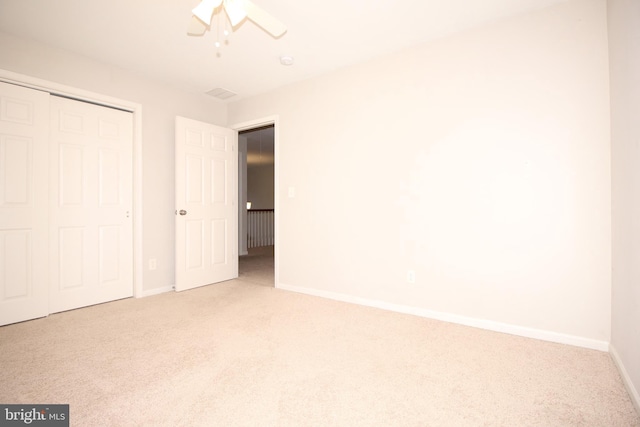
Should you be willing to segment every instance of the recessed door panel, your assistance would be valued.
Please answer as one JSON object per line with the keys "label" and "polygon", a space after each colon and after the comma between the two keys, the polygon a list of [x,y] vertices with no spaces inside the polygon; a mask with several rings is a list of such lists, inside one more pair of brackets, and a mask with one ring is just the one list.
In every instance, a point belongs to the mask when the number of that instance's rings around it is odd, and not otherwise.
{"label": "recessed door panel", "polygon": [[33,185],[33,172],[32,151],[33,143],[32,139],[13,136],[0,135],[0,168],[3,172],[0,176],[0,203],[5,206],[16,206],[18,205],[27,206],[31,205],[32,200],[31,195],[31,189]]}
{"label": "recessed door panel", "polygon": [[185,144],[194,147],[204,147],[204,135],[202,131],[195,129],[185,129],[184,138],[185,136]]}
{"label": "recessed door panel", "polygon": [[201,156],[193,155],[186,156],[186,164],[185,168],[186,174],[186,198],[189,203],[196,203],[200,204],[203,203],[204,169],[204,160]]}
{"label": "recessed door panel", "polygon": [[185,222],[186,230],[186,254],[187,264],[186,266],[187,270],[202,269],[203,267],[204,241],[204,237],[203,233],[204,229],[202,220],[189,220]]}
{"label": "recessed door panel", "polygon": [[226,151],[226,145],[227,139],[225,136],[221,135],[217,135],[213,134],[215,135],[211,135],[211,141],[212,149],[216,151],[222,151],[222,152]]}
{"label": "recessed door panel", "polygon": [[112,226],[101,226],[99,230],[100,235],[99,238],[100,251],[99,256],[99,285],[107,285],[111,282],[116,282],[121,278],[120,269],[120,243],[121,227],[117,225]]}
{"label": "recessed door panel", "polygon": [[58,229],[59,235],[59,246],[58,251],[59,287],[60,290],[67,290],[82,287],[84,283],[83,278],[83,268],[84,264],[83,259],[84,249],[85,231],[83,227],[62,227]]}
{"label": "recessed door panel", "polygon": [[107,149],[99,149],[99,202],[100,206],[117,206],[120,200],[119,194],[119,190],[121,183],[119,158],[119,154],[117,150]]}
{"label": "recessed door panel", "polygon": [[[59,114],[57,122],[57,126],[58,132],[62,133],[83,134],[84,132],[84,118],[82,114],[76,113],[69,111],[61,110]],[[70,102],[76,102],[75,100]]]}
{"label": "recessed door panel", "polygon": [[212,159],[211,166],[212,171],[210,188],[212,189],[212,194],[211,199],[213,204],[226,204],[227,200],[227,164],[226,160]]}
{"label": "recessed door panel", "polygon": [[28,298],[32,287],[32,276],[31,272],[32,258],[31,232],[28,230],[14,230],[6,232],[0,232],[0,257],[2,264],[4,274],[0,274],[0,286],[4,291],[1,296],[3,300],[20,299],[24,299]]}
{"label": "recessed door panel", "polygon": [[99,120],[99,125],[98,136],[103,139],[110,139],[118,142],[120,136],[120,132],[119,132],[121,128],[117,122],[115,122],[104,120]]}
{"label": "recessed door panel", "polygon": [[211,263],[214,265],[223,265],[227,263],[227,221],[224,219],[212,221],[211,227],[212,233],[211,239],[212,245],[212,258]]}
{"label": "recessed door panel", "polygon": [[75,145],[60,144],[58,147],[59,155],[58,182],[60,206],[81,206],[83,203],[83,172],[84,164],[83,147]]}
{"label": "recessed door panel", "polygon": [[37,101],[20,98],[23,94],[10,94],[6,91],[0,99],[0,121],[30,126],[34,125],[34,115],[37,109],[36,104]]}

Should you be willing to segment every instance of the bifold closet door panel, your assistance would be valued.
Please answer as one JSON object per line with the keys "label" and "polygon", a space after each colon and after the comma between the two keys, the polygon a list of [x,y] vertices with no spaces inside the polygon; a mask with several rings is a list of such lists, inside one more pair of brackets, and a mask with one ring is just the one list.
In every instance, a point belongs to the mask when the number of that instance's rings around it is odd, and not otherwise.
{"label": "bifold closet door panel", "polygon": [[0,82],[0,326],[48,315],[49,276],[48,271],[48,207],[48,189],[49,93]]}
{"label": "bifold closet door panel", "polygon": [[133,136],[133,118],[132,113],[60,97],[52,96],[50,119],[50,231],[49,235],[51,284],[50,289],[50,313],[57,312],[133,296],[132,152]]}

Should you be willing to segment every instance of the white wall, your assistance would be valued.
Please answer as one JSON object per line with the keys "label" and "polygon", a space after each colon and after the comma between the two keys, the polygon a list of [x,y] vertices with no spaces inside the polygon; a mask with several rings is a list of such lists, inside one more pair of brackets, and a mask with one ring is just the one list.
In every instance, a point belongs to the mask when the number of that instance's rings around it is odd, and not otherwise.
{"label": "white wall", "polygon": [[[606,3],[602,0],[573,1],[503,21],[286,87],[268,94],[229,104],[229,124],[279,114],[279,210],[279,287],[392,307],[415,307],[423,312],[531,336],[605,349],[610,338],[611,276],[610,151]],[[408,269],[416,270],[416,284],[406,283]],[[296,198],[286,197],[290,186],[296,187]]]}
{"label": "white wall", "polygon": [[[154,83],[123,70],[112,67],[72,53],[17,38],[0,32],[0,68],[70,86],[142,104],[143,194],[143,256],[144,264],[143,285],[145,293],[151,293],[168,288],[174,284],[175,273],[174,248],[174,219],[175,201],[174,178],[174,116],[179,115],[216,124],[226,124],[226,108],[222,103],[208,96],[191,94],[175,90],[161,83]],[[156,258],[158,268],[154,272],[147,269],[149,258]]]}
{"label": "white wall", "polygon": [[612,326],[611,349],[638,408],[640,410],[640,225],[640,119],[638,115],[640,108],[640,2],[633,0],[609,0],[608,12],[610,56],[612,171],[613,256],[612,299]]}

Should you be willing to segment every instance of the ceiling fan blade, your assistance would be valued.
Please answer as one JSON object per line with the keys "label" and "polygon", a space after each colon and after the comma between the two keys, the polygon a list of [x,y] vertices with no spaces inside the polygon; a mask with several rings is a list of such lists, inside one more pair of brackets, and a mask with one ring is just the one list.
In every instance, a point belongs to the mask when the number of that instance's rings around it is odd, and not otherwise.
{"label": "ceiling fan blade", "polygon": [[218,6],[222,3],[222,0],[202,0],[199,5],[195,7],[192,11],[193,15],[195,16],[207,25],[210,25],[213,13]]}
{"label": "ceiling fan blade", "polygon": [[200,36],[204,35],[208,27],[198,18],[196,16],[192,16],[187,29],[187,34],[193,36]]}
{"label": "ceiling fan blade", "polygon": [[272,35],[272,36],[277,38],[283,35],[287,30],[285,25],[271,15],[248,0],[237,0],[242,3],[246,12],[247,17],[256,24]]}
{"label": "ceiling fan blade", "polygon": [[226,12],[232,27],[234,27],[246,18],[247,14],[245,10],[245,4],[240,0],[224,0],[224,8]]}

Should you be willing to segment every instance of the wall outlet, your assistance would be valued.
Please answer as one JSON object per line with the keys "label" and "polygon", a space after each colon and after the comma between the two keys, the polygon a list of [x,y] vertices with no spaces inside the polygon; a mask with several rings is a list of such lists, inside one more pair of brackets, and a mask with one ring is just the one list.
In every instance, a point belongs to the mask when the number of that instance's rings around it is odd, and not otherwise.
{"label": "wall outlet", "polygon": [[149,270],[156,270],[157,268],[157,263],[156,259],[150,259],[149,262]]}
{"label": "wall outlet", "polygon": [[407,282],[413,284],[416,282],[416,275],[414,270],[408,270],[407,273]]}

